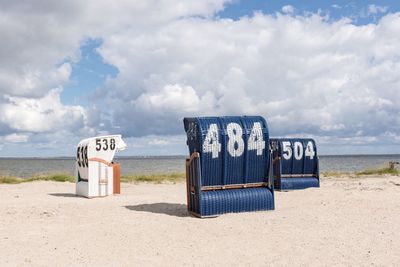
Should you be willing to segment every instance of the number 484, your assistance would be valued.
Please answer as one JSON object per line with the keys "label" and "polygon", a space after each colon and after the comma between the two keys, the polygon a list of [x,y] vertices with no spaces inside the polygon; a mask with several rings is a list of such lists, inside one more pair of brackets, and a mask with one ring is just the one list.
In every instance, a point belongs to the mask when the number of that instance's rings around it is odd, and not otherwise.
{"label": "number 484", "polygon": [[[240,157],[243,153],[245,149],[245,143],[243,137],[243,130],[241,126],[237,123],[228,123],[227,126],[227,133],[228,137],[227,150],[229,154],[233,157]],[[217,124],[210,124],[205,138],[203,144],[203,153],[212,153],[212,158],[218,158],[219,152],[221,152],[221,144],[219,140],[218,128]],[[261,124],[260,122],[255,122],[252,128],[247,144],[247,149],[256,151],[257,155],[262,155],[263,151],[265,148],[265,142],[263,139],[263,134]]]}

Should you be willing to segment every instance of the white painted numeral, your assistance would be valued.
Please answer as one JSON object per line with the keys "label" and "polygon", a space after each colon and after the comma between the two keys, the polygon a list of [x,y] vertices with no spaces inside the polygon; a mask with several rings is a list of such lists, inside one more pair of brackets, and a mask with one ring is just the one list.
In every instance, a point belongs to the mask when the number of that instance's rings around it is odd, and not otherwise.
{"label": "white painted numeral", "polygon": [[212,153],[212,158],[218,158],[219,151],[220,153],[221,151],[221,145],[219,141],[219,137],[217,124],[210,124],[207,134],[203,143],[203,152],[208,153]]}
{"label": "white painted numeral", "polygon": [[310,141],[308,142],[304,153],[304,148],[302,143],[300,142],[294,142],[293,147],[293,152],[291,147],[291,143],[287,141],[283,141],[285,142],[282,142],[283,150],[283,155],[284,159],[289,160],[292,156],[292,151],[296,160],[300,160],[303,158],[303,154],[311,159],[313,159],[315,155],[314,144]]}
{"label": "white painted numeral", "polygon": [[228,141],[227,147],[229,154],[233,157],[239,157],[243,154],[244,150],[244,141],[242,135],[243,135],[243,131],[240,125],[236,123],[229,123],[227,126],[227,132],[229,140]]}
{"label": "white painted numeral", "polygon": [[265,141],[263,140],[263,136],[261,124],[260,122],[255,122],[251,131],[248,141],[248,150],[255,150],[257,151],[257,155],[262,155],[263,151],[265,148]]}
{"label": "white painted numeral", "polygon": [[[240,157],[243,153],[245,149],[245,144],[243,138],[243,129],[239,124],[235,123],[228,123],[227,126],[227,132],[228,138],[227,149],[229,153],[233,157]],[[219,141],[218,127],[217,124],[210,124],[208,131],[203,143],[203,153],[212,153],[212,158],[218,158],[219,154],[221,151],[221,144]],[[265,142],[263,139],[263,135],[261,123],[255,122],[252,128],[248,141],[248,150],[256,150],[257,155],[262,155],[263,151],[266,146]],[[287,149],[288,154],[284,155],[285,159],[289,159],[292,155],[292,150],[290,146],[290,142],[282,142],[289,144]],[[284,145],[284,152],[285,150],[285,143]]]}
{"label": "white painted numeral", "polygon": [[283,141],[282,143],[283,149],[282,147],[283,151],[283,155],[284,159],[288,160],[292,157],[292,153],[291,142],[285,141]]}
{"label": "white painted numeral", "polygon": [[315,152],[313,144],[310,140],[307,144],[306,150],[305,152],[305,156],[307,156],[311,158],[309,159],[313,159],[315,155]]}
{"label": "white painted numeral", "polygon": [[294,145],[294,156],[296,160],[301,160],[303,156],[303,147],[302,143],[299,142],[295,142]]}

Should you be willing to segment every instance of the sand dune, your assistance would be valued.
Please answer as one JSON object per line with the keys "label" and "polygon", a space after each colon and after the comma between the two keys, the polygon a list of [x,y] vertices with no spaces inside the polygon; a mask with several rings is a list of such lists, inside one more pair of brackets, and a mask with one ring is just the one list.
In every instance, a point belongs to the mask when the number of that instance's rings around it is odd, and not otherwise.
{"label": "sand dune", "polygon": [[74,183],[37,182],[15,185],[0,185],[0,265],[140,265],[267,265],[398,265],[400,261],[400,177],[377,177],[360,179],[324,179],[321,188],[289,192],[276,192],[276,211],[230,214],[211,219],[200,219],[189,216],[186,211],[185,184],[139,184],[122,184],[122,195],[96,199],[87,199],[74,196]]}

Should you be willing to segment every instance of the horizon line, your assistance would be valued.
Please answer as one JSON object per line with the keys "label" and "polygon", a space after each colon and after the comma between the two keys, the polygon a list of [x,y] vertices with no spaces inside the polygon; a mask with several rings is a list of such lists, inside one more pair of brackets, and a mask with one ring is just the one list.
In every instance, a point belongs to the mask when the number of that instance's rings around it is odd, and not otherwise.
{"label": "horizon line", "polygon": [[[75,157],[73,156],[25,156],[27,157],[21,156],[22,157],[16,156],[0,156],[0,159],[53,159],[75,159]],[[172,157],[177,157],[181,158],[190,157],[187,155],[127,155],[129,156],[126,155],[122,156],[116,156],[113,158],[154,158],[169,157],[174,158]],[[391,153],[385,154],[380,153],[378,154],[370,153],[366,153],[364,154],[321,154],[317,156],[321,156],[325,157],[330,156],[400,156],[400,152],[399,154],[395,154]]]}

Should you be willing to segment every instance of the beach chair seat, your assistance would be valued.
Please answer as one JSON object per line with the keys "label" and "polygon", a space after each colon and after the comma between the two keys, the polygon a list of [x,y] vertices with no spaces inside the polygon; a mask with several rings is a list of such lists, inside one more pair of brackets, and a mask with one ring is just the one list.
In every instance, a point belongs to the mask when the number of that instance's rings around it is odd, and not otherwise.
{"label": "beach chair seat", "polygon": [[260,116],[245,116],[243,117],[207,117],[185,118],[184,122],[185,130],[187,134],[190,157],[186,160],[187,196],[188,210],[196,216],[201,217],[215,216],[226,213],[251,211],[270,210],[274,209],[274,198],[271,153],[269,149],[269,135],[266,121]]}
{"label": "beach chair seat", "polygon": [[286,138],[281,138],[279,139],[270,139],[270,146],[272,150],[273,164],[275,187],[278,190],[288,190],[303,189],[311,187],[320,187],[319,166],[319,158],[318,158],[316,145],[314,139]]}

